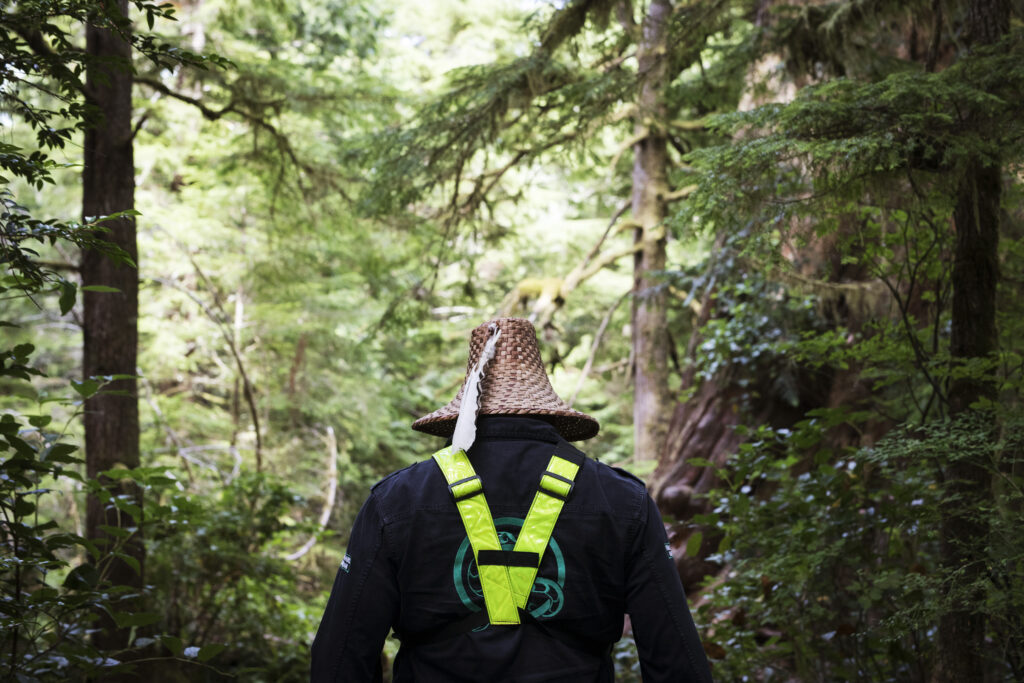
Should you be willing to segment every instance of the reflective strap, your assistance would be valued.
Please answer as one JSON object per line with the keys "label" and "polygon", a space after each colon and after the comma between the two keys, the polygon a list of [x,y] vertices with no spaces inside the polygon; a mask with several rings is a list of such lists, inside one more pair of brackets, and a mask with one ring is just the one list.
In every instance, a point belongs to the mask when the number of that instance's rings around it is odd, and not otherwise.
{"label": "reflective strap", "polygon": [[[464,451],[450,446],[433,454],[433,458],[443,473],[455,501],[476,560],[481,551],[502,551],[490,511],[480,481]],[[513,597],[508,566],[492,564],[481,564],[477,561],[477,569],[488,615],[489,623],[507,625],[520,623],[517,602]]]}
{"label": "reflective strap", "polygon": [[[574,486],[574,479],[579,470],[579,465],[557,455],[552,455],[546,471],[542,475],[539,487],[524,522],[514,548],[515,552],[534,552],[542,559],[563,506]],[[525,609],[539,566],[539,561],[536,567],[510,567],[509,572],[512,584],[512,591],[519,607]]]}
{"label": "reflective strap", "polygon": [[456,503],[473,496],[483,493],[482,482],[477,474],[449,484],[449,489]]}

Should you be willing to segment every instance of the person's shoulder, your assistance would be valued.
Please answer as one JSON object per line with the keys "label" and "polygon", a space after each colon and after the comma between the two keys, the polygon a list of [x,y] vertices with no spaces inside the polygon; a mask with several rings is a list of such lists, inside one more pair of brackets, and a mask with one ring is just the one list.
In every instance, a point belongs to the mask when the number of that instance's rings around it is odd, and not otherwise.
{"label": "person's shoulder", "polygon": [[644,481],[632,473],[620,467],[609,465],[596,460],[590,459],[590,461],[594,466],[595,472],[598,477],[610,484],[628,488],[638,491],[646,491],[646,485]]}
{"label": "person's shoulder", "polygon": [[624,523],[634,524],[643,514],[645,500],[649,498],[645,483],[638,477],[622,468],[613,466],[588,458],[585,469],[590,475],[584,475],[581,490],[587,492],[581,497],[580,505],[590,506],[607,514]]}
{"label": "person's shoulder", "polygon": [[640,478],[622,468],[609,465],[589,456],[572,444],[563,441],[560,446],[562,450],[572,454],[576,458],[581,458],[586,461],[587,467],[602,485],[628,488],[638,491],[646,491],[646,485]]}
{"label": "person's shoulder", "polygon": [[424,506],[435,504],[436,494],[431,493],[439,489],[447,494],[447,489],[431,477],[440,476],[439,469],[428,459],[413,464],[389,474],[372,486],[369,497],[385,525],[398,522]]}
{"label": "person's shoulder", "polygon": [[419,488],[419,485],[423,484],[436,468],[431,459],[429,458],[417,462],[389,474],[372,486],[371,490],[374,495],[380,497],[388,497],[409,488]]}

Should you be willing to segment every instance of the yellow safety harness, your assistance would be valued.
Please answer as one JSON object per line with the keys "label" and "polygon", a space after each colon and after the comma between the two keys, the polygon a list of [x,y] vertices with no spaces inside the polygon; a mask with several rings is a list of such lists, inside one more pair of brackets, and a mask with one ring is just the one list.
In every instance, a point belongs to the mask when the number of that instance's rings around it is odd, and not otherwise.
{"label": "yellow safety harness", "polygon": [[521,623],[520,615],[524,612],[542,559],[564,504],[569,497],[581,464],[555,454],[551,457],[512,551],[501,547],[481,481],[464,451],[451,445],[433,454],[433,458],[443,473],[459,512],[473,552],[483,593],[489,623],[497,625],[516,625]]}

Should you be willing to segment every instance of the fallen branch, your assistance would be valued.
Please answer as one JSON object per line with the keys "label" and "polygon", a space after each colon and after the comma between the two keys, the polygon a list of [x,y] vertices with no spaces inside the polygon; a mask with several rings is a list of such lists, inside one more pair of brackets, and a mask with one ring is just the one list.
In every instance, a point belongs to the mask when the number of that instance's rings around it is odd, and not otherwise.
{"label": "fallen branch", "polygon": [[284,557],[289,561],[295,561],[309,552],[315,544],[319,536],[326,528],[335,504],[338,481],[338,468],[337,464],[338,456],[337,442],[334,429],[328,425],[325,438],[328,452],[327,488],[326,497],[318,522],[319,529],[297,550]]}

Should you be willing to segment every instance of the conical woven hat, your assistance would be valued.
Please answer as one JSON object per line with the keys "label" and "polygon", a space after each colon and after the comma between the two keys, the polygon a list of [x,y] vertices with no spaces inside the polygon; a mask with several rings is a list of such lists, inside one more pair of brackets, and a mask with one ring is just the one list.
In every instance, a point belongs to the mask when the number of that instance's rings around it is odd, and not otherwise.
{"label": "conical woven hat", "polygon": [[[490,335],[490,325],[497,325],[501,332],[496,344],[494,358],[487,363],[481,384],[479,415],[503,415],[536,416],[552,423],[565,440],[574,441],[588,439],[598,434],[599,424],[593,417],[572,409],[554,392],[543,366],[533,325],[528,320],[515,318],[500,318],[481,325],[473,330],[470,340],[470,354],[467,366],[467,376],[475,366]],[[465,388],[465,381],[456,398],[442,408],[415,421],[412,425],[413,429],[433,435],[449,437],[453,434]]]}

